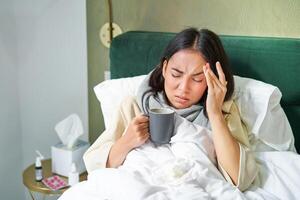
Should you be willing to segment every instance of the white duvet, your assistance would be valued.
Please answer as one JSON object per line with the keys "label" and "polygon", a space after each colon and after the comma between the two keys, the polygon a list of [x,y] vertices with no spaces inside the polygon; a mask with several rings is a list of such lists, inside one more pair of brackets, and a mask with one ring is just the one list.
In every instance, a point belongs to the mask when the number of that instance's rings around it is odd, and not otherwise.
{"label": "white duvet", "polygon": [[295,199],[300,196],[300,156],[293,152],[280,152],[276,151],[268,152],[257,152],[255,155],[260,165],[260,171],[254,183],[247,191],[243,193],[226,181],[216,167],[215,153],[209,130],[189,122],[183,118],[179,118],[177,122],[177,134],[171,138],[171,144],[159,146],[155,146],[153,143],[149,142],[138,148],[131,151],[126,158],[123,165],[116,169],[102,169],[96,170],[89,174],[88,180],[80,183],[67,190],[60,198],[60,200],[136,200],[160,200],[173,199],[175,200],[210,199]]}

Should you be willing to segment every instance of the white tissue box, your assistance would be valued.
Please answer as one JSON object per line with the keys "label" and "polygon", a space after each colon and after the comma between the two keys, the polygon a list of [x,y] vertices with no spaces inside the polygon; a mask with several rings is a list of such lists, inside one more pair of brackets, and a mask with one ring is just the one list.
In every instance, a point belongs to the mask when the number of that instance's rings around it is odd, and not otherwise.
{"label": "white tissue box", "polygon": [[79,174],[80,174],[86,171],[86,169],[83,160],[83,155],[85,152],[89,147],[89,143],[81,140],[80,139],[72,149],[68,149],[66,146],[61,143],[59,143],[53,146],[51,146],[52,164],[52,172],[67,177],[70,171],[71,171],[71,167],[72,163],[76,163],[76,168]]}

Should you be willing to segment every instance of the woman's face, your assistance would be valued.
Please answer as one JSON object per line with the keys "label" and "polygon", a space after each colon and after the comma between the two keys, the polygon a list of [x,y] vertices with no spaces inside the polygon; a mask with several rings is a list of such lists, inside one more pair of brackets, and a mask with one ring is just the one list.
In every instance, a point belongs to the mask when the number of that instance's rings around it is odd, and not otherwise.
{"label": "woman's face", "polygon": [[164,84],[165,90],[166,95],[169,101],[172,106],[178,109],[187,108],[199,102],[205,91],[207,87],[205,76],[203,72],[203,67],[206,63],[205,59],[202,56],[198,51],[190,49],[185,49],[177,52],[170,58],[168,62],[166,60],[163,64],[163,76],[165,80]]}

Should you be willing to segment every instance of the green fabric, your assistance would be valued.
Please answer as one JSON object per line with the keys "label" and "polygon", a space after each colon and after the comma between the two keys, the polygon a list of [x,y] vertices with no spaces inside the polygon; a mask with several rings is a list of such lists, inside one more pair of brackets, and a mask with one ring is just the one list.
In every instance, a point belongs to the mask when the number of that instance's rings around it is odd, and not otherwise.
{"label": "green fabric", "polygon": [[[286,113],[291,125],[295,137],[297,150],[300,151],[300,83],[300,39],[277,38],[238,36],[220,36],[230,61],[234,74],[259,80],[272,84],[278,87],[282,93],[282,97],[281,104]],[[112,78],[130,77],[147,73],[155,67],[159,62],[160,57],[166,45],[175,34],[171,33],[131,31],[118,36],[113,41],[110,50],[110,68]]]}

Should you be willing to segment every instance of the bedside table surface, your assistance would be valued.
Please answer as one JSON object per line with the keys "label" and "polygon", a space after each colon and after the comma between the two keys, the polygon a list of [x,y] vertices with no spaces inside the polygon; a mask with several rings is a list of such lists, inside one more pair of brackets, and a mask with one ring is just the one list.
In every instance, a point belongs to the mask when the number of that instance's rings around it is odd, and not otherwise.
{"label": "bedside table surface", "polygon": [[[29,190],[46,194],[61,194],[66,190],[70,187],[63,188],[59,190],[55,191],[53,191],[47,187],[41,182],[39,182],[35,181],[35,164],[33,164],[31,165],[23,171],[23,183]],[[52,167],[51,159],[46,159],[42,161],[43,175],[44,179],[57,174],[52,173]],[[80,181],[82,181],[87,180],[87,172],[85,172],[80,175]],[[57,176],[59,176],[63,179],[68,183],[68,178],[60,175]]]}

